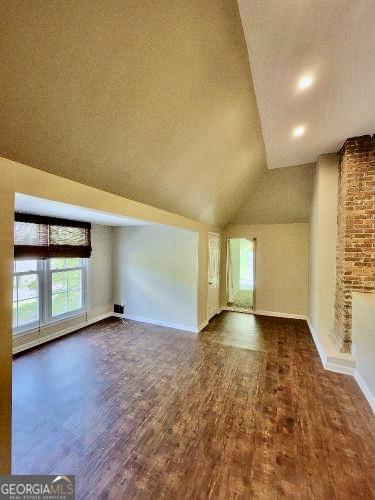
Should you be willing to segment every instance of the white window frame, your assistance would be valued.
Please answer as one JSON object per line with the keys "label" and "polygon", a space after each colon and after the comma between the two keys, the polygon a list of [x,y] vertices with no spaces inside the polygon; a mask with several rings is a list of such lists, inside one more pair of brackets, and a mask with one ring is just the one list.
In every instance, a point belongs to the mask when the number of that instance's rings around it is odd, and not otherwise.
{"label": "white window frame", "polygon": [[[24,334],[34,330],[39,327],[55,323],[81,315],[87,311],[88,301],[87,297],[88,281],[88,259],[81,258],[82,265],[77,267],[57,269],[50,270],[50,259],[37,260],[37,271],[13,272],[13,276],[18,276],[36,274],[38,275],[38,289],[39,311],[39,320],[22,326],[13,328],[13,335]],[[56,316],[52,316],[52,272],[66,271],[70,270],[82,270],[82,299],[81,308]],[[32,261],[37,259],[28,259]]]}
{"label": "white window frame", "polygon": [[[17,296],[18,294],[18,277],[22,276],[33,275],[37,275],[38,292],[37,296],[38,300],[38,313],[39,319],[21,326],[13,327],[13,334],[18,334],[33,329],[38,326],[43,317],[43,310],[42,305],[44,294],[44,290],[42,284],[43,270],[41,260],[31,259],[28,260],[36,260],[37,264],[37,269],[35,270],[17,272],[14,270],[13,271],[13,281],[16,276],[17,280]],[[12,311],[13,309],[13,301],[12,299]],[[15,270],[15,261],[14,264],[13,270],[14,268]],[[17,305],[18,303],[18,296],[17,298]]]}
{"label": "white window frame", "polygon": [[[74,267],[51,269],[51,260],[47,258],[45,266],[46,286],[45,285],[46,296],[44,301],[46,308],[46,324],[51,323],[82,314],[86,311],[86,304],[87,300],[86,296],[87,284],[87,270],[86,259],[80,258],[82,265]],[[68,271],[74,271],[78,270],[82,272],[82,278],[81,289],[82,291],[81,308],[54,316],[52,314],[52,276],[54,273]]]}

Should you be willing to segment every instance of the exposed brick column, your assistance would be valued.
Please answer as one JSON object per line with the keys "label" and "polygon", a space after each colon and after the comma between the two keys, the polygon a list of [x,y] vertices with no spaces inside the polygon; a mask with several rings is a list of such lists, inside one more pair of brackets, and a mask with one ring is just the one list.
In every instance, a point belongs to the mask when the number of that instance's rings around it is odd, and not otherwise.
{"label": "exposed brick column", "polygon": [[366,135],[359,137],[347,139],[340,153],[338,195],[337,234],[336,269],[336,284],[333,331],[333,339],[337,347],[343,352],[351,352],[352,303],[352,291],[369,292],[375,292],[375,273],[374,269],[375,249],[375,197],[374,193],[375,185],[375,136]]}

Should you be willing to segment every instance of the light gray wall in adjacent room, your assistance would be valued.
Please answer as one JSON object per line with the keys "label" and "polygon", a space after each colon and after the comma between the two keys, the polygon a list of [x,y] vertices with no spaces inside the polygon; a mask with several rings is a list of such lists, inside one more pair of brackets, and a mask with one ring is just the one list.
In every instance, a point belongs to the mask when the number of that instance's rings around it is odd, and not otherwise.
{"label": "light gray wall in adjacent room", "polygon": [[198,253],[198,233],[186,230],[181,230],[163,226],[146,226],[114,228],[113,273],[114,299],[116,303],[125,303],[125,313],[131,316],[161,322],[195,328],[197,327]]}
{"label": "light gray wall in adjacent room", "polygon": [[90,312],[100,314],[113,310],[112,263],[112,250],[113,228],[108,226],[100,225],[93,225],[91,234],[92,246],[92,254],[89,263],[88,301]]}

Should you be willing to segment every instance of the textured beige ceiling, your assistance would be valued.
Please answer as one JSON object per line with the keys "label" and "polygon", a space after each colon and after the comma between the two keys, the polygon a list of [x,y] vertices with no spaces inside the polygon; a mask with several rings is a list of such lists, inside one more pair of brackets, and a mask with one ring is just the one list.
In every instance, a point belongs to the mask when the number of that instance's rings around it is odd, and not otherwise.
{"label": "textured beige ceiling", "polygon": [[224,225],[248,197],[266,166],[264,148],[241,23],[236,0],[151,0],[0,0],[0,72],[1,76],[0,115],[0,154],[23,163],[207,223]]}

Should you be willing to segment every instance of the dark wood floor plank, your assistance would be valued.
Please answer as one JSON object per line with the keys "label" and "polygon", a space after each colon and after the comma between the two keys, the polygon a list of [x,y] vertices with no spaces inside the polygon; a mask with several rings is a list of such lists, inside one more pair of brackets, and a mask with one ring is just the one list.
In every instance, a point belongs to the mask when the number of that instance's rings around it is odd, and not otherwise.
{"label": "dark wood floor plank", "polygon": [[216,317],[199,336],[162,327],[110,319],[16,357],[14,362],[13,425],[13,473],[71,473],[76,475],[78,498],[143,499],[317,499],[321,500],[372,499],[374,495],[374,418],[366,401],[351,377],[323,370],[305,321],[263,317],[227,312]]}

